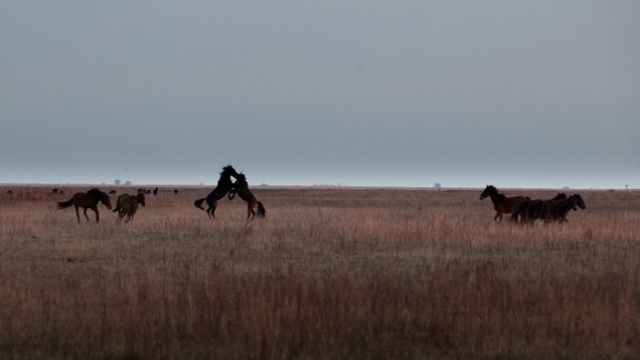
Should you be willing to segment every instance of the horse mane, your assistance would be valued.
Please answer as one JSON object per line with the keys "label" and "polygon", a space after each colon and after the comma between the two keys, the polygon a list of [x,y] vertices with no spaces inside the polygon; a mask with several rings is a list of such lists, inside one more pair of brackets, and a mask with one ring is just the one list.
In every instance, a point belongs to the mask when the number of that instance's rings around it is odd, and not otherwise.
{"label": "horse mane", "polygon": [[224,167],[222,172],[220,172],[220,175],[227,176],[237,176],[238,173],[237,172],[233,167],[232,165],[228,165]]}
{"label": "horse mane", "polygon": [[555,197],[550,200],[552,200],[556,201],[560,200],[564,200],[568,198],[566,194],[564,193],[558,193]]}
{"label": "horse mane", "polygon": [[238,176],[238,174],[234,168],[230,165],[228,165],[223,168],[223,171],[219,173],[220,177],[218,181],[218,185],[231,185],[231,176],[236,177]]}
{"label": "horse mane", "polygon": [[242,185],[244,187],[248,187],[248,183],[244,174],[240,173],[238,173],[236,179],[236,184]]}
{"label": "horse mane", "polygon": [[101,201],[108,197],[108,195],[97,188],[93,188],[88,191],[87,190],[87,194],[91,196],[93,198],[98,201]]}

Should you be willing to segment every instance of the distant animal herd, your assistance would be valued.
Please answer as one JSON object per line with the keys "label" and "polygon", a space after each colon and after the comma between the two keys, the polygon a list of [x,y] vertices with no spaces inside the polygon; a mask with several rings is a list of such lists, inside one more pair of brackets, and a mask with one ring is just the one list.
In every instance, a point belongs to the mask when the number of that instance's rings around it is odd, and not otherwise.
{"label": "distant animal herd", "polygon": [[[561,223],[568,222],[566,217],[571,210],[586,209],[586,205],[580,194],[567,195],[563,193],[559,193],[551,199],[532,199],[527,196],[518,196],[508,197],[501,193],[492,185],[487,185],[478,199],[490,198],[496,212],[494,221],[501,222],[504,214],[511,214],[510,221],[514,223],[531,224],[540,219],[546,223],[555,222]],[[250,190],[246,177],[242,172],[238,173],[230,164],[222,169],[217,185],[206,197],[195,200],[194,206],[206,212],[209,218],[215,218],[215,212],[218,201],[226,196],[231,201],[237,195],[247,203],[247,220],[251,220],[257,217],[262,218],[266,217],[266,209]],[[79,208],[83,208],[83,214],[88,221],[87,209],[91,209],[95,214],[96,223],[100,220],[98,204],[102,203],[109,209],[113,209],[109,195],[115,195],[117,190],[111,190],[108,194],[94,187],[86,192],[79,192],[73,195],[69,200],[57,203],[59,210],[74,206],[78,222],[80,222]],[[158,187],[152,190],[140,188],[135,195],[125,193],[118,196],[114,212],[118,214],[117,221],[132,221],[140,205],[146,206],[145,194],[158,195]],[[64,194],[64,191],[54,188],[50,194]],[[7,190],[6,195],[13,196],[13,190]],[[173,189],[174,194],[178,195],[178,189]],[[205,202],[208,208],[202,207]]]}

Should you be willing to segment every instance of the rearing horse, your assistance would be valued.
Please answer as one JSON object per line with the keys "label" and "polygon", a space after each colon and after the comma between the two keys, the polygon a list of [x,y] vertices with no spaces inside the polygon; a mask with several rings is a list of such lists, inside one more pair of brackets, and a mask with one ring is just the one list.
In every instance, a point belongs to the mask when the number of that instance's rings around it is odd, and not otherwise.
{"label": "rearing horse", "polygon": [[502,215],[510,213],[517,209],[520,204],[526,200],[530,200],[530,198],[522,196],[507,197],[503,194],[498,193],[498,190],[492,185],[487,185],[483,192],[481,194],[479,198],[481,200],[487,197],[490,197],[494,206],[494,208],[497,212],[494,218],[495,222],[502,222]]}
{"label": "rearing horse", "polygon": [[[232,191],[236,193],[240,198],[247,202],[248,209],[247,220],[252,220],[256,215],[261,218],[264,218],[266,215],[266,210],[261,202],[260,203],[249,189],[245,174],[239,173],[241,174],[237,174],[236,180],[233,185],[234,187]],[[257,206],[257,212],[253,209]]]}
{"label": "rearing horse", "polygon": [[74,205],[78,221],[80,223],[79,212],[79,206],[84,209],[83,213],[87,220],[89,220],[87,213],[87,209],[92,209],[96,215],[96,222],[99,222],[99,214],[97,206],[98,202],[102,202],[108,209],[112,208],[109,195],[96,188],[94,188],[85,193],[81,192],[74,194],[70,200],[63,202],[57,202],[59,209],[67,208]]}
{"label": "rearing horse", "polygon": [[233,183],[230,176],[232,176],[237,179],[238,175],[237,171],[230,165],[226,165],[220,175],[216,188],[212,191],[204,198],[199,199],[194,202],[194,205],[198,208],[205,210],[201,203],[206,202],[208,206],[206,211],[210,218],[215,218],[215,212],[217,205],[217,201],[223,198],[227,193],[233,189]]}

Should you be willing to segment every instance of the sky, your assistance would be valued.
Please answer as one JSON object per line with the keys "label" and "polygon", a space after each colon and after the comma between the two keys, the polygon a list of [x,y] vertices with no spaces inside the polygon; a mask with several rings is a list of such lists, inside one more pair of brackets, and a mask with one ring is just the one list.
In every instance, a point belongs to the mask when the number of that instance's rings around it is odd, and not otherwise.
{"label": "sky", "polygon": [[640,188],[640,1],[400,1],[143,1],[7,1],[0,4],[0,183],[111,184],[117,179],[138,184],[215,184],[223,166],[230,164],[245,173],[250,184],[434,187],[483,187],[489,183],[499,187],[550,188]]}

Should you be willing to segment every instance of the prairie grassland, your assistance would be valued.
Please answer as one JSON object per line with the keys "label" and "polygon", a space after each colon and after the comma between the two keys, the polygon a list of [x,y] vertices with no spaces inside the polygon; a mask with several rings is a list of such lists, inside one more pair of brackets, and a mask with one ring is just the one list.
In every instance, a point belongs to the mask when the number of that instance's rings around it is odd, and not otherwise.
{"label": "prairie grassland", "polygon": [[[208,189],[183,188],[177,196],[167,189],[148,199],[131,224],[117,224],[115,215],[100,204],[101,222],[76,221],[74,209],[57,210],[54,200],[61,201],[86,188],[64,188],[65,195],[49,195],[50,188],[24,187],[10,197],[0,188],[0,358],[42,358],[53,359],[280,358],[330,359],[365,358],[484,358],[569,359],[636,358],[640,351],[639,263],[640,193],[581,191],[588,209],[569,213],[569,224],[523,226],[494,223],[491,200],[478,201],[479,191],[449,191],[386,189],[253,189],[267,209],[267,219],[245,222],[246,206],[240,199],[220,201],[215,221],[193,206],[193,201],[208,194]],[[537,198],[552,198],[554,191],[506,191],[507,195],[524,194]]]}

